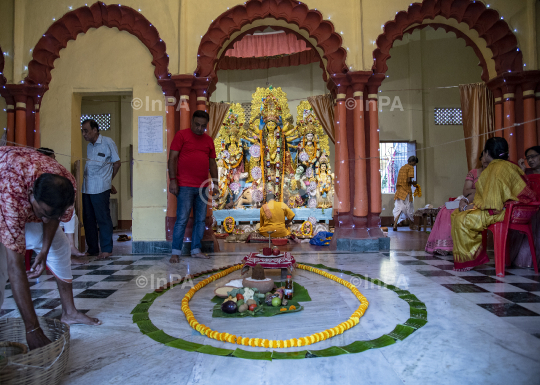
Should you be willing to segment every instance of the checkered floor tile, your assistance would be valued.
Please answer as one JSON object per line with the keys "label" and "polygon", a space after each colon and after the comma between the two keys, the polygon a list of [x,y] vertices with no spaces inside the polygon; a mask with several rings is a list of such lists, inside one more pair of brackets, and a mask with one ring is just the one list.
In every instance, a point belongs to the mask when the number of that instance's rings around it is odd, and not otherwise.
{"label": "checkered floor tile", "polygon": [[[535,274],[533,269],[507,269],[505,277],[497,277],[493,262],[478,267],[468,272],[453,272],[453,256],[436,256],[418,251],[402,252],[392,251],[379,254],[385,259],[389,257],[398,263],[435,282],[458,295],[474,303],[486,311],[540,338],[540,274]],[[99,307],[100,301],[108,298],[124,285],[165,258],[164,256],[146,256],[128,255],[126,256],[116,256],[106,261],[95,261],[85,265],[73,266],[73,288],[75,303],[79,310],[86,312]],[[55,278],[49,275],[44,275],[38,279],[30,282],[31,297],[38,315],[56,318],[61,317],[61,304]],[[13,297],[9,283],[6,287],[4,303],[0,312],[0,317],[20,317]]]}
{"label": "checkered floor tile", "polygon": [[[165,257],[145,257],[134,255],[120,257],[116,256],[106,261],[94,261],[84,265],[73,265],[73,289],[75,304],[78,309],[85,313],[94,308],[84,307],[93,303],[99,305],[94,301],[107,298],[117,291],[122,285],[137,277],[141,273],[150,268],[158,261]],[[44,274],[38,279],[30,280],[30,292],[37,315],[60,319],[61,315],[61,303],[54,276]],[[11,289],[9,282],[6,286],[4,303],[0,312],[0,317],[20,317]],[[133,264],[139,261],[144,261],[143,264]]]}
{"label": "checkered floor tile", "polygon": [[[433,280],[449,290],[471,301],[491,313],[519,327],[523,322],[513,322],[513,320],[522,321],[522,317],[528,318],[527,328],[523,329],[540,339],[540,274],[535,274],[534,269],[507,269],[504,277],[497,277],[493,261],[467,272],[459,272],[453,271],[453,260],[452,256],[425,255],[417,256],[412,253],[393,253],[387,254],[402,258],[410,256],[410,260],[396,260],[400,264],[410,266],[418,273]],[[531,328],[538,331],[531,333]]]}

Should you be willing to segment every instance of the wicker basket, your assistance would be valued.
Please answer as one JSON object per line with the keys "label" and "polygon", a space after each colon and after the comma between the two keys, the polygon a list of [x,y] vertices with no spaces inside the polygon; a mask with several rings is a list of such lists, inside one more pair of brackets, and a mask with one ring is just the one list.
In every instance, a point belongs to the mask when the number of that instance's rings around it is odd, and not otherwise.
{"label": "wicker basket", "polygon": [[[26,354],[19,354],[0,361],[0,384],[45,384],[50,385],[59,383],[66,368],[69,356],[70,342],[69,326],[58,320],[39,317],[39,323],[45,334],[52,342],[44,347],[33,350]],[[8,318],[6,319],[0,319],[0,341],[8,341],[26,344],[26,335],[24,323],[21,318]]]}

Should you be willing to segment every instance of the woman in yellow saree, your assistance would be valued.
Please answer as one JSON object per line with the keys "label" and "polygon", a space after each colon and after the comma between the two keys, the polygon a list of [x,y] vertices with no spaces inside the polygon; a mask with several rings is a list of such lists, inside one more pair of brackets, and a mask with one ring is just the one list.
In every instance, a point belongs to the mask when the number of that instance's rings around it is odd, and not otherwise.
{"label": "woman in yellow saree", "polygon": [[523,203],[528,203],[536,200],[536,195],[527,184],[524,174],[519,166],[508,161],[508,145],[505,139],[498,137],[488,139],[485,145],[484,156],[489,157],[490,164],[481,174],[476,184],[476,191],[473,199],[469,202],[462,200],[460,207],[453,212],[451,217],[452,223],[453,254],[454,258],[454,270],[465,271],[489,261],[486,251],[482,247],[482,232],[490,225],[503,220],[505,215],[504,204],[508,201],[519,201]]}

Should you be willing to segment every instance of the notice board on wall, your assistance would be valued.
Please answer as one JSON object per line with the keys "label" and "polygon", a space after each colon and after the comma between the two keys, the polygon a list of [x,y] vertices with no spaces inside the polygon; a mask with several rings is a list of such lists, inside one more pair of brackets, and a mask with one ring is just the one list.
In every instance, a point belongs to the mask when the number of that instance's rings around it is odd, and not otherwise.
{"label": "notice board on wall", "polygon": [[163,153],[163,116],[138,116],[138,153]]}

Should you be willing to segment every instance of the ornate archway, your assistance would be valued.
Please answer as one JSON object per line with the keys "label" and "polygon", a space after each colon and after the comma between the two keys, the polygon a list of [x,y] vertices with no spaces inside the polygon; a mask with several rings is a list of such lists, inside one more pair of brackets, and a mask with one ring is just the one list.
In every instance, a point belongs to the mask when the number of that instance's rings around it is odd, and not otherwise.
{"label": "ornate archway", "polygon": [[296,26],[301,30],[307,32],[308,38],[302,36],[306,41],[315,47],[326,62],[326,72],[331,73],[346,73],[348,69],[346,62],[347,51],[342,47],[342,39],[339,33],[335,32],[333,23],[323,20],[322,14],[316,10],[310,10],[305,4],[290,0],[272,0],[264,1],[250,0],[225,12],[212,22],[207,32],[202,38],[199,47],[197,60],[198,64],[195,75],[199,77],[216,77],[215,70],[220,54],[230,43],[231,38],[236,39],[233,34],[240,32],[242,28],[258,20],[270,18],[283,21]]}
{"label": "ornate archway", "polygon": [[51,79],[51,71],[54,67],[54,62],[59,56],[60,50],[66,47],[69,40],[75,40],[80,33],[85,33],[91,28],[98,28],[104,26],[111,28],[115,27],[122,31],[126,31],[137,37],[148,49],[153,57],[152,63],[155,67],[154,74],[158,80],[170,77],[168,66],[169,58],[166,52],[166,44],[160,37],[156,28],[140,13],[129,7],[115,4],[107,5],[101,2],[97,2],[90,6],[81,7],[65,14],[58,20],[53,23],[40,39],[33,50],[33,57],[28,66],[28,75],[25,79],[27,84],[40,85],[47,89]]}
{"label": "ornate archway", "polygon": [[462,39],[465,41],[465,45],[472,48],[479,59],[479,63],[478,64],[482,69],[481,79],[486,83],[489,79],[489,70],[485,59],[476,43],[468,36],[464,33],[458,29],[452,26],[446,24],[436,23],[428,23],[424,24],[421,24],[411,27],[406,30],[404,34],[412,34],[415,30],[419,29],[423,29],[427,27],[431,27],[435,30],[442,29],[449,33],[454,33],[458,39]]}
{"label": "ornate archway", "polygon": [[[403,37],[410,27],[422,26],[426,20],[435,20],[436,25],[445,24],[436,20],[442,17],[441,21],[453,19],[459,23],[465,23],[470,29],[475,31],[481,39],[485,40],[487,46],[493,54],[492,58],[486,58],[479,54],[479,58],[484,63],[488,60],[493,60],[495,66],[496,76],[508,72],[522,71],[522,54],[518,47],[517,39],[506,22],[497,11],[486,7],[483,2],[470,0],[425,0],[421,3],[412,3],[406,11],[398,12],[393,20],[388,22],[384,25],[384,31],[376,40],[377,47],[373,53],[374,62],[372,68],[375,73],[385,73],[388,69],[386,62],[390,57],[390,50],[395,40]],[[445,28],[451,29],[455,32],[457,30],[450,26]],[[462,32],[458,37],[466,36]],[[476,48],[475,53],[480,54]]]}

